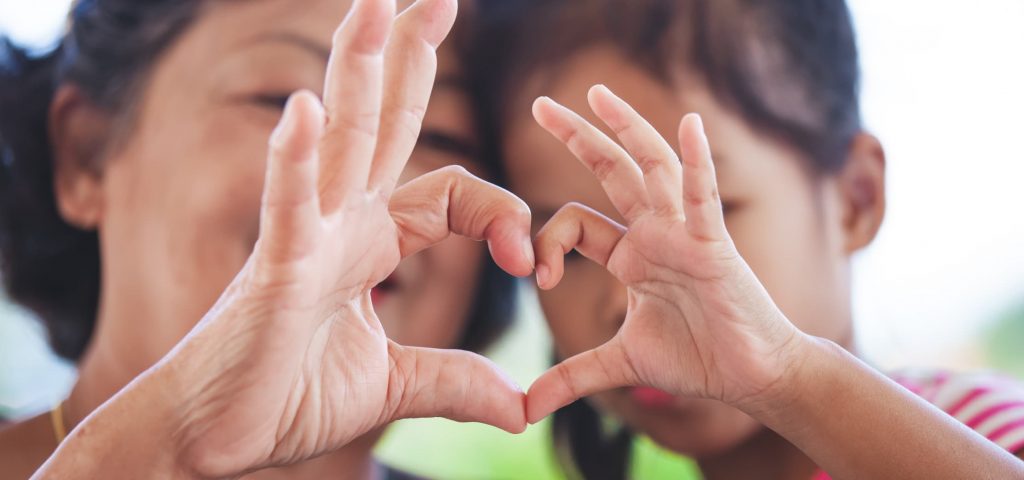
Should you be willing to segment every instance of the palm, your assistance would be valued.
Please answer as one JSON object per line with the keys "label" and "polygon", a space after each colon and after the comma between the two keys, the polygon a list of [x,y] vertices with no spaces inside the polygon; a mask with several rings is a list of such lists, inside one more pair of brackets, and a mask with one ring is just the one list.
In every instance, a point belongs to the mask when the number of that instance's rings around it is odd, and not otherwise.
{"label": "palm", "polygon": [[[335,449],[397,418],[442,415],[461,421],[483,421],[515,432],[523,429],[522,393],[486,360],[470,353],[405,347],[388,340],[371,304],[369,290],[392,273],[401,259],[456,233],[488,241],[497,264],[514,274],[525,275],[532,270],[532,253],[521,246],[530,244],[528,211],[519,199],[456,168],[441,169],[396,188],[397,179],[417,140],[420,118],[409,117],[409,111],[421,116],[429,97],[436,61],[433,50],[450,29],[456,8],[453,0],[421,0],[394,21],[394,1],[360,0],[335,37],[323,104],[309,93],[296,94],[290,101],[272,141],[261,217],[260,238],[248,262],[211,311],[179,349],[189,349],[208,360],[184,377],[200,379],[188,395],[195,398],[182,438],[202,472],[215,476],[233,475],[256,468],[292,463]],[[393,42],[388,40],[393,22],[396,32]],[[483,388],[468,392],[474,382]]]}
{"label": "palm", "polygon": [[[723,391],[721,370],[733,367],[722,365],[723,356],[715,353],[746,341],[735,337],[743,333],[741,326],[707,320],[722,318],[714,299],[722,297],[718,291],[740,260],[730,242],[699,239],[689,233],[682,217],[666,218],[653,215],[631,223],[629,231],[611,254],[607,267],[629,290],[632,301],[619,335],[624,351],[638,378],[642,383],[689,395],[721,397]],[[678,370],[671,380],[665,378],[666,367]],[[664,342],[666,337],[673,339],[671,343]]]}
{"label": "palm", "polygon": [[562,276],[562,254],[573,248],[604,266],[628,289],[628,312],[619,333],[606,344],[566,360],[539,378],[529,390],[528,417],[532,422],[576,398],[619,386],[648,384],[676,394],[732,401],[750,394],[771,381],[759,365],[792,330],[736,251],[725,227],[709,150],[698,117],[688,115],[680,128],[681,165],[672,148],[631,107],[602,87],[591,90],[590,101],[595,112],[619,137],[625,149],[574,113],[549,100],[538,101],[534,110],[539,123],[563,141],[597,176],[613,204],[626,220],[625,227],[584,206],[571,203],[556,214],[540,232],[535,242],[538,255],[538,282],[542,288],[552,288]]}

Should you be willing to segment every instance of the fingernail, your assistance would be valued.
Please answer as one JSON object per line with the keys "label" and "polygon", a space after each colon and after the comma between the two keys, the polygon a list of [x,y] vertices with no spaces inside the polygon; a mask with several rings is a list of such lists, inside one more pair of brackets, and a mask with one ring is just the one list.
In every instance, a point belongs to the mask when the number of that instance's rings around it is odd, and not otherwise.
{"label": "fingernail", "polygon": [[550,275],[550,270],[548,266],[544,265],[538,265],[536,268],[536,273],[537,283],[539,287],[543,288],[547,283],[549,279]]}

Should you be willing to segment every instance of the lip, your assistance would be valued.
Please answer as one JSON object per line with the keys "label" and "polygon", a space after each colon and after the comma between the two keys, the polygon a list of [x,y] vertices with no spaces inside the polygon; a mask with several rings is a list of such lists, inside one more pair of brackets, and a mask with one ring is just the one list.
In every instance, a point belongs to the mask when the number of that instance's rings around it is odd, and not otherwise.
{"label": "lip", "polygon": [[630,398],[636,403],[642,407],[647,408],[667,408],[672,406],[676,399],[673,395],[658,389],[650,387],[634,387],[629,390]]}

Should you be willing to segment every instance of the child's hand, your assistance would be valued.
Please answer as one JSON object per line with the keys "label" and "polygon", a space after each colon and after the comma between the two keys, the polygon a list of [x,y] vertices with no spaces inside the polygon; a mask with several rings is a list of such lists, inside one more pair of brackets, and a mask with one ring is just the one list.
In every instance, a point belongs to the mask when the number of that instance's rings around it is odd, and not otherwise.
{"label": "child's hand", "polygon": [[568,204],[545,225],[535,239],[538,285],[544,289],[555,287],[563,274],[563,255],[573,249],[607,268],[628,290],[628,312],[619,333],[604,345],[571,358],[549,370],[534,383],[528,394],[528,418],[532,423],[580,397],[622,386],[649,385],[674,394],[718,399],[737,406],[766,394],[783,376],[803,335],[782,315],[736,249],[725,227],[711,155],[700,117],[692,114],[682,120],[679,135],[682,166],[670,145],[626,103],[600,85],[590,90],[590,107],[616,133],[625,150],[577,114],[544,97],[533,105],[537,122],[559,139],[596,175],[617,210],[626,219],[625,227],[580,204]]}

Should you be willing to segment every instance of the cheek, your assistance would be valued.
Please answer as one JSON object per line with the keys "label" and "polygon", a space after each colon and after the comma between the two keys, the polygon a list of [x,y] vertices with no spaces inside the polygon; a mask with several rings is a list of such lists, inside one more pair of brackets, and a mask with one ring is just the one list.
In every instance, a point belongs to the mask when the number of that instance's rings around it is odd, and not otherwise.
{"label": "cheek", "polygon": [[616,334],[625,316],[626,308],[626,292],[616,279],[601,267],[586,260],[577,260],[575,264],[567,264],[564,278],[553,290],[539,292],[540,304],[551,331],[559,356],[564,359],[607,342]]}
{"label": "cheek", "polygon": [[211,115],[206,125],[191,125],[186,129],[167,126],[139,131],[139,148],[128,148],[120,158],[112,159],[109,180],[110,197],[104,223],[104,269],[120,284],[149,291],[149,303],[168,310],[180,318],[197,319],[212,303],[245,261],[257,236],[266,139],[264,131],[245,124],[224,124]]}
{"label": "cheek", "polygon": [[794,193],[780,194],[764,199],[737,213],[728,220],[728,227],[739,251],[780,308],[800,329],[810,334],[838,340],[845,329],[843,299],[844,286],[841,273],[838,269],[838,260],[830,247],[829,235],[823,223],[827,214],[816,206],[818,201],[809,193],[806,198]]}

